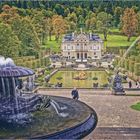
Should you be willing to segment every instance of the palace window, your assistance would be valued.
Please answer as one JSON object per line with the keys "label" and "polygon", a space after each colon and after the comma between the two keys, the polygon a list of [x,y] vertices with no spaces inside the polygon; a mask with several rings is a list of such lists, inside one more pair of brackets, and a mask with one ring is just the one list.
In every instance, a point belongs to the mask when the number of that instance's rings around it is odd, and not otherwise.
{"label": "palace window", "polygon": [[68,48],[69,51],[71,48],[71,46],[70,45],[67,46]]}
{"label": "palace window", "polygon": [[78,51],[80,48],[79,44],[77,47]]}
{"label": "palace window", "polygon": [[93,50],[96,50],[97,47],[95,46],[93,46]]}

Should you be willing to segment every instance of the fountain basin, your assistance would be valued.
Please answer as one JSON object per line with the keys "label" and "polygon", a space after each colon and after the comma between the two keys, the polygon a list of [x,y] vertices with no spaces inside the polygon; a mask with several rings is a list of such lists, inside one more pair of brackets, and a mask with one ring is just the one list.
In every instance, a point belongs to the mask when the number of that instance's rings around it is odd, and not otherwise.
{"label": "fountain basin", "polygon": [[48,108],[44,110],[38,111],[33,112],[32,115],[33,121],[30,123],[24,126],[17,125],[15,124],[11,124],[3,122],[0,122],[1,123],[0,128],[0,139],[11,139],[11,138],[15,139],[20,139],[35,138],[39,139],[43,138],[48,139],[67,139],[69,138],[74,139],[78,139],[83,137],[87,135],[96,127],[97,121],[97,116],[95,111],[91,108],[82,102],[67,98],[61,97],[49,97],[58,103],[63,109],[63,110],[59,111],[65,114],[65,116],[59,116],[51,106]]}
{"label": "fountain basin", "polygon": [[30,70],[32,69],[17,66],[11,66],[7,67],[4,67],[0,68],[0,77],[22,77],[32,75],[36,74],[33,72],[35,71]]}

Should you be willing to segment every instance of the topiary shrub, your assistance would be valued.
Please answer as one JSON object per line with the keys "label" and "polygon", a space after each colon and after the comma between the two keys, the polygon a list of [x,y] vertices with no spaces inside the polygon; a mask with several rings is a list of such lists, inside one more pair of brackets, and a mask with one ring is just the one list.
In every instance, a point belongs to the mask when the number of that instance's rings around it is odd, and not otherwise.
{"label": "topiary shrub", "polygon": [[93,77],[92,80],[98,80],[98,78],[97,77]]}
{"label": "topiary shrub", "polygon": [[55,78],[58,80],[62,80],[64,78],[60,77]]}

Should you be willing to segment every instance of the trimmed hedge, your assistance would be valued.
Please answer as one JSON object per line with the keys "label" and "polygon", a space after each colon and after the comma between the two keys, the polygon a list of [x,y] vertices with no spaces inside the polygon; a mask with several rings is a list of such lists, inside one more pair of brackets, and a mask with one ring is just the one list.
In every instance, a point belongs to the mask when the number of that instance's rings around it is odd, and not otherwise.
{"label": "trimmed hedge", "polygon": [[21,66],[27,67],[33,69],[35,69],[41,67],[45,67],[50,65],[50,61],[48,57],[46,57],[39,59],[35,59],[35,57],[30,56],[32,57],[28,56],[26,57],[19,57],[14,60],[16,65]]}

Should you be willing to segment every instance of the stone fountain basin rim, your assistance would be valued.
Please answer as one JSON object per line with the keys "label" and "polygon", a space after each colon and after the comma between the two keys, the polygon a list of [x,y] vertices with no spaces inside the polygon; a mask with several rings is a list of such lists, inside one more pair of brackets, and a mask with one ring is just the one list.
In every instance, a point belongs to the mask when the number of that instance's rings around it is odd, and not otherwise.
{"label": "stone fountain basin rim", "polygon": [[[76,101],[86,106],[90,109],[91,109],[92,113],[90,113],[88,117],[87,117],[82,121],[78,124],[76,125],[65,129],[51,134],[45,135],[34,137],[32,138],[35,139],[66,139],[68,138],[64,136],[71,131],[73,131],[70,133],[75,132],[75,129],[79,129],[79,132],[76,133],[80,133],[82,134],[78,136],[74,139],[79,139],[84,137],[91,133],[96,127],[98,120],[97,114],[96,113],[94,109],[89,106],[85,103],[81,101],[78,100]],[[92,125],[92,127],[90,127],[90,129],[86,132],[84,132],[84,130],[80,132],[81,127],[81,125],[83,129],[83,125],[86,123],[90,123],[88,122],[92,119],[94,121]],[[62,98],[66,99],[65,98],[73,100],[73,99],[67,97],[55,96],[51,96],[49,97]],[[70,138],[72,135],[71,133],[71,135]]]}
{"label": "stone fountain basin rim", "polygon": [[45,139],[43,138],[48,139],[56,139],[56,137],[59,137],[59,139],[64,139],[66,138],[61,138],[61,134],[62,136],[65,135],[67,135],[65,134],[71,132],[69,131],[74,131],[70,133],[72,133],[76,130],[74,129],[81,129],[81,125],[83,128],[83,126],[86,122],[87,124],[90,119],[94,119],[95,121],[95,123],[93,123],[91,128],[85,133],[81,131],[82,132],[78,132],[76,133],[81,133],[83,134],[79,136],[78,139],[81,138],[85,137],[86,136],[94,130],[97,124],[97,119],[96,121],[97,117],[96,119],[95,114],[91,113],[87,118],[80,123],[74,126],[60,131],[47,135],[45,135],[37,137],[33,137],[33,139]]}

